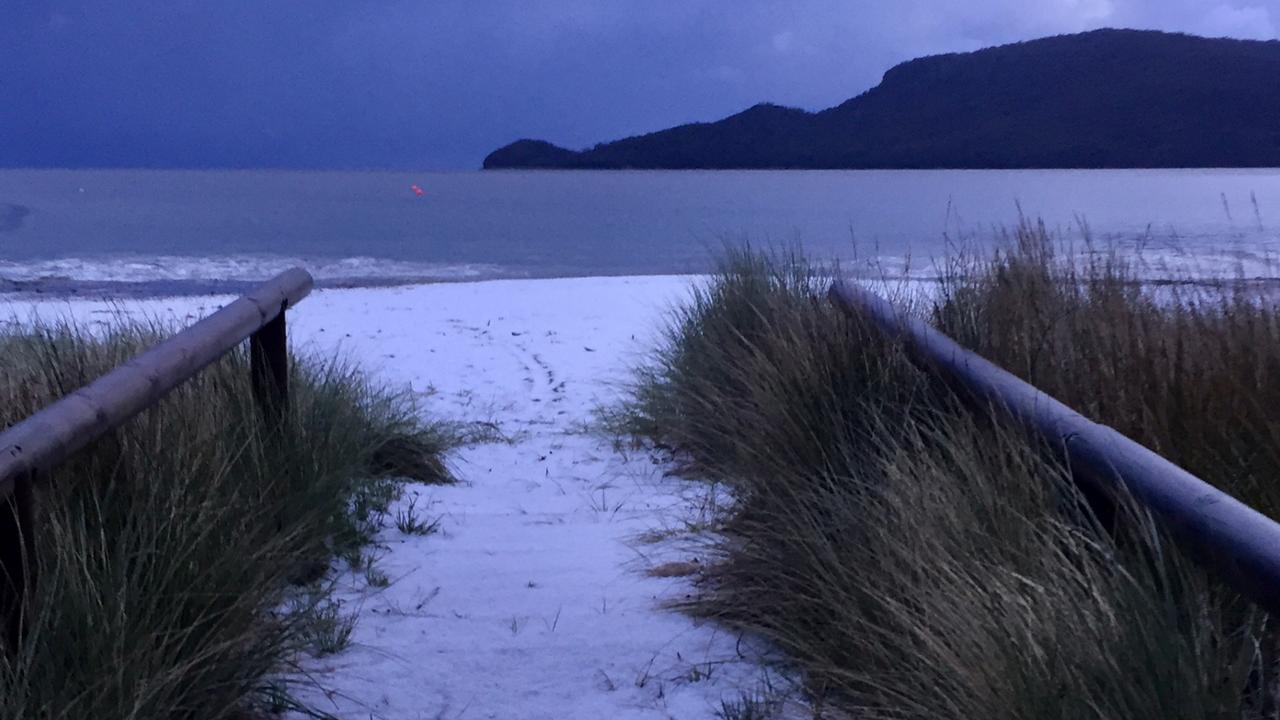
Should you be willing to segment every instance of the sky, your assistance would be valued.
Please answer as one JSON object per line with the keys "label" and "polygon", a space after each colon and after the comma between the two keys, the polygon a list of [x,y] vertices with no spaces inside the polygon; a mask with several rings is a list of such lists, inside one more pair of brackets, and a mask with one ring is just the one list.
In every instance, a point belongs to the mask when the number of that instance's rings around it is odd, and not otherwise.
{"label": "sky", "polygon": [[461,170],[477,168],[488,152],[521,137],[540,138],[572,149],[687,122],[715,120],[765,101],[815,110],[837,104],[877,84],[885,69],[915,57],[1105,27],[1145,28],[1255,39],[1276,39],[1280,20],[1279,0],[0,0],[0,166],[314,167]]}

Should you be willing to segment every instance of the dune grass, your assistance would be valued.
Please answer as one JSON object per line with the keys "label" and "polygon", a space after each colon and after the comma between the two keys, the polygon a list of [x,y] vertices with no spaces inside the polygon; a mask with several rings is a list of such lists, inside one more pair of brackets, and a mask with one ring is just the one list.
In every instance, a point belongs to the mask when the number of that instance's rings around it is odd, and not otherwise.
{"label": "dune grass", "polygon": [[1095,252],[1085,262],[1069,262],[1066,252],[1040,226],[1025,223],[1005,239],[1003,249],[991,256],[962,259],[946,273],[932,315],[936,326],[956,340],[1092,418],[1109,425],[1274,518],[1280,518],[1280,299],[1267,287],[1238,278],[1211,282],[1178,282],[1157,286],[1143,283],[1136,263],[1113,252]]}
{"label": "dune grass", "polygon": [[[335,555],[355,555],[369,541],[406,477],[434,483],[450,479],[440,455],[456,441],[451,428],[425,423],[408,399],[373,385],[357,368],[339,361],[294,360],[291,408],[282,424],[268,428],[253,401],[248,382],[247,353],[236,352],[216,363],[154,407],[81,452],[39,483],[38,573],[22,642],[0,653],[0,717],[61,719],[240,718],[293,706],[288,673],[302,653],[321,653],[343,639],[338,609],[321,580]],[[163,328],[125,324],[90,334],[68,325],[38,325],[0,335],[0,420],[8,425],[88,382],[157,341]]]}
{"label": "dune grass", "polygon": [[[1023,431],[966,411],[948,391],[905,359],[901,349],[823,300],[829,278],[801,257],[730,251],[717,274],[676,314],[665,343],[638,376],[629,405],[615,418],[618,429],[670,451],[685,473],[724,484],[731,493],[706,552],[710,561],[685,609],[760,634],[792,657],[815,715],[838,718],[1100,718],[1276,718],[1276,636],[1267,616],[1221,587],[1180,553],[1144,512],[1128,507],[1118,537],[1101,526],[1078,496],[1063,465]],[[1197,458],[1236,462],[1211,478],[1252,501],[1265,502],[1269,428],[1280,418],[1280,405],[1266,404],[1267,346],[1252,360],[1247,348],[1280,318],[1268,305],[1234,297],[1192,305],[1157,302],[1118,261],[1070,270],[1047,252],[1049,237],[1029,225],[1000,257],[953,267],[928,312],[949,332],[1080,408],[1148,443],[1155,437],[1178,449],[1172,456],[1198,473]],[[1214,418],[1172,419],[1173,412],[1229,412],[1216,423],[1257,423],[1239,435],[1210,426]],[[1200,334],[1207,327],[1218,333],[1211,344]],[[1255,473],[1241,483],[1240,467]]]}

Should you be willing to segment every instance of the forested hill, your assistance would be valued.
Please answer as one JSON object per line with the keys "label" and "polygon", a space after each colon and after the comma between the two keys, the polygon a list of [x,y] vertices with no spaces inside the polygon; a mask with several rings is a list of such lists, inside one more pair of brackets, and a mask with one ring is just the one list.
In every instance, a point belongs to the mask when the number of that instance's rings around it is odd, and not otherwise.
{"label": "forested hill", "polygon": [[1280,167],[1280,42],[1205,38],[1151,31],[1099,30],[1080,34],[1051,37],[971,52],[918,58],[889,69],[878,86],[833,108],[814,113],[764,103],[717,122],[692,124],[603,144],[577,153],[542,141],[521,140],[488,155],[484,168],[690,169],[695,168],[977,168],[1224,167]]}

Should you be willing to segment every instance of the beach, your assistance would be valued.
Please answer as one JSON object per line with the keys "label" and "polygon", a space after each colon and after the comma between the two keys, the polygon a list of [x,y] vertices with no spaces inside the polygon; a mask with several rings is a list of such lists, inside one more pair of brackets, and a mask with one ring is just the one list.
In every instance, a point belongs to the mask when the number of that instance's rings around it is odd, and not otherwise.
{"label": "beach", "polygon": [[[617,400],[630,371],[655,346],[666,310],[687,295],[693,277],[650,276],[500,281],[316,291],[288,315],[290,338],[298,352],[348,356],[381,382],[411,391],[434,417],[481,424],[503,438],[463,449],[449,457],[460,483],[445,487],[414,485],[392,509],[375,551],[389,587],[369,587],[366,576],[337,561],[330,576],[345,611],[359,616],[349,649],[331,656],[299,658],[299,698],[338,718],[715,718],[722,704],[757,686],[762,676],[758,650],[735,634],[664,607],[685,597],[699,560],[682,541],[705,488],[666,475],[667,467],[647,452],[620,448],[596,431],[596,410]],[[5,312],[17,319],[66,317],[90,328],[122,315],[191,323],[231,299],[225,295],[123,301],[10,299]],[[404,534],[393,519],[412,504],[415,514],[439,527],[426,536]]]}

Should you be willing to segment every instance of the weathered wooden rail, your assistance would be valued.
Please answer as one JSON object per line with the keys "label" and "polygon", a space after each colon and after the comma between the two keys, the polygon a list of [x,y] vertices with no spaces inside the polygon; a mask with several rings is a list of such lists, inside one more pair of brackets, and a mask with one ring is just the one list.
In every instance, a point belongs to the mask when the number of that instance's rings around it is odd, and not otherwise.
{"label": "weathered wooden rail", "polygon": [[1127,493],[1162,520],[1205,566],[1271,613],[1280,613],[1280,524],[1109,427],[1093,422],[1052,397],[962,346],[922,321],[902,313],[883,298],[846,282],[835,282],[830,289],[831,299],[845,311],[870,320],[889,336],[901,340],[917,362],[940,374],[977,400],[1004,411],[1063,451],[1077,482],[1096,495],[1115,497],[1117,493]]}
{"label": "weathered wooden rail", "polygon": [[288,403],[288,368],[286,311],[307,296],[315,284],[311,275],[298,267],[285,272],[80,389],[60,399],[0,433],[0,535],[0,609],[11,642],[20,635],[29,590],[35,580],[35,527],[39,520],[34,500],[34,488],[39,480],[74,453],[160,401],[165,395],[249,339],[251,388],[263,412],[272,420],[278,418]]}

